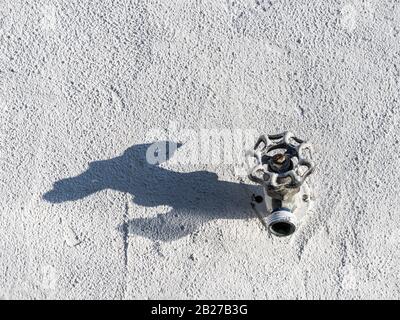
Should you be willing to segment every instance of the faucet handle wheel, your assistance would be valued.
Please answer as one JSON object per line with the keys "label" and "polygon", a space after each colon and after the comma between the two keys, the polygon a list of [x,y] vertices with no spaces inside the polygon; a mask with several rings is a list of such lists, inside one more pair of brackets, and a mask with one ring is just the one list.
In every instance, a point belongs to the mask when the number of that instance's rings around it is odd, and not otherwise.
{"label": "faucet handle wheel", "polygon": [[255,182],[274,189],[291,188],[297,188],[301,186],[305,180],[315,169],[315,164],[312,160],[312,154],[313,152],[311,144],[297,137],[292,132],[288,131],[283,133],[274,135],[261,135],[257,141],[253,150],[247,152],[247,156],[255,158],[255,166],[249,171],[249,179]]}

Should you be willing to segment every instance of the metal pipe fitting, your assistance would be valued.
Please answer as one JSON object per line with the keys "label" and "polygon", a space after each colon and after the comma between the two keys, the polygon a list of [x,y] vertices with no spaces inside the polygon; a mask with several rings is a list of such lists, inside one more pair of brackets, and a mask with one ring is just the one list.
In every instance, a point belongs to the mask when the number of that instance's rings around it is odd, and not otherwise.
{"label": "metal pipe fitting", "polygon": [[[248,176],[250,180],[263,186],[265,197],[263,205],[263,212],[267,211],[263,218],[263,222],[271,233],[279,237],[288,236],[294,233],[298,227],[300,221],[310,207],[311,193],[305,181],[308,176],[314,171],[315,165],[312,159],[312,145],[296,137],[290,131],[285,133],[274,135],[263,135],[258,139],[253,150],[247,152],[247,156],[253,159],[254,165],[249,172]],[[259,206],[261,203],[257,203],[252,206]]]}

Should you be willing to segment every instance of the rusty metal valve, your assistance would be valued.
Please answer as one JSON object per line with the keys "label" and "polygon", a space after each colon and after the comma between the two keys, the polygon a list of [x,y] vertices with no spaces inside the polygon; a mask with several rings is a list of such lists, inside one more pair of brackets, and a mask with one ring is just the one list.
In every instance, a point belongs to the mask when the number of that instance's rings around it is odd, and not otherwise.
{"label": "rusty metal valve", "polygon": [[264,213],[266,204],[267,214],[262,216],[263,222],[272,234],[281,237],[291,235],[298,227],[299,222],[305,215],[310,207],[311,197],[310,189],[305,181],[308,176],[314,171],[315,165],[312,159],[312,145],[298,138],[291,132],[274,135],[262,135],[257,141],[253,150],[247,152],[247,156],[252,159],[255,164],[249,171],[248,176],[250,180],[263,186],[265,197],[265,201],[255,201],[263,198],[259,197],[254,197],[253,205],[257,206],[265,206],[262,210]]}

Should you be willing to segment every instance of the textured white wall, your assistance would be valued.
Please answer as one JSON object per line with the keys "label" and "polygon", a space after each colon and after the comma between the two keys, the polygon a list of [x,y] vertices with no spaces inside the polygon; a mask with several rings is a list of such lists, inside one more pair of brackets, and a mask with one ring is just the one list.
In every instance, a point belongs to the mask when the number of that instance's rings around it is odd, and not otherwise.
{"label": "textured white wall", "polygon": [[[209,1],[109,1],[43,1],[1,0],[0,10],[0,296],[4,298],[108,298],[399,298],[400,216],[397,208],[400,189],[399,149],[400,4],[396,1],[291,1],[287,0]],[[166,130],[172,123],[193,132],[175,139],[186,143],[175,154],[188,157],[190,143],[202,128],[225,129],[252,129],[257,133],[275,133],[290,129],[315,144],[318,171],[310,178],[317,197],[313,212],[299,231],[289,239],[270,239],[248,207],[248,200],[231,165],[204,164],[148,166],[143,159],[151,128]]]}

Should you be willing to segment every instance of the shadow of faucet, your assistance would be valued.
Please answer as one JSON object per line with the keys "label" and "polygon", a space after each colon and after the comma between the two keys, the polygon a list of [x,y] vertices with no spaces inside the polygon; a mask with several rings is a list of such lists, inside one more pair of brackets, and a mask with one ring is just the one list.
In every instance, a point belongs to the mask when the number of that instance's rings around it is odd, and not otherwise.
{"label": "shadow of faucet", "polygon": [[[185,236],[197,230],[199,226],[213,219],[245,219],[253,217],[249,197],[246,192],[245,187],[253,193],[261,192],[256,185],[246,185],[218,180],[218,176],[214,173],[206,171],[200,171],[184,173],[164,169],[157,164],[151,164],[147,161],[146,154],[148,149],[155,144],[139,144],[129,148],[120,156],[111,159],[91,162],[88,169],[80,175],[55,182],[52,189],[43,195],[44,200],[53,203],[60,203],[82,199],[102,190],[110,189],[133,195],[133,203],[147,207],[167,206],[172,208],[167,213],[148,218],[138,218],[125,222],[122,228],[130,233],[147,237],[155,241],[172,241]],[[159,142],[160,146],[165,145],[159,150],[165,150],[164,162],[170,159],[178,147],[182,146],[168,142]]]}

